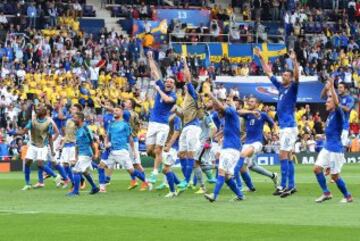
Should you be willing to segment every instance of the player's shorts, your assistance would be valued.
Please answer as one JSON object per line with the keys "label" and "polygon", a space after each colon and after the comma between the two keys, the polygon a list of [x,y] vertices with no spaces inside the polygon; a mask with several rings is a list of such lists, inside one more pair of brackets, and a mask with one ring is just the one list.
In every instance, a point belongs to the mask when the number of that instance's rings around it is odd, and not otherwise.
{"label": "player's shorts", "polygon": [[62,138],[63,138],[60,134],[55,141],[53,143],[54,150],[55,152],[56,162],[60,162],[60,159],[61,155],[59,150]]}
{"label": "player's shorts", "polygon": [[200,140],[201,128],[198,126],[194,125],[190,125],[183,128],[183,129],[179,138],[179,151],[182,152],[182,151],[195,152],[199,147],[200,149]]}
{"label": "player's shorts", "polygon": [[245,144],[242,146],[242,151],[247,149],[248,148],[252,147],[254,151],[252,156],[245,158],[245,164],[249,165],[248,166],[248,167],[252,166],[254,158],[256,157],[256,155],[262,151],[262,148],[263,146],[261,142],[255,142],[251,143]]}
{"label": "player's shorts", "polygon": [[66,144],[65,144],[62,150],[61,156],[60,158],[60,162],[63,163],[68,164],[73,163],[76,159],[76,151],[75,144],[72,144],[68,143]]}
{"label": "player's shorts", "polygon": [[113,169],[114,169],[115,164],[119,164],[127,170],[128,170],[133,168],[133,164],[130,158],[130,155],[128,150],[123,149],[121,150],[113,150],[111,151],[107,160],[101,160],[108,168]]}
{"label": "player's shorts", "polygon": [[164,146],[168,136],[169,130],[169,126],[166,124],[159,123],[155,122],[149,122],[149,124],[146,137],[146,145],[153,145]]}
{"label": "player's shorts", "polygon": [[177,150],[173,148],[172,148],[168,151],[170,152],[163,152],[162,157],[162,161],[164,165],[172,166],[176,163],[177,157]]}
{"label": "player's shorts", "polygon": [[221,149],[221,145],[220,144],[216,142],[212,142],[211,144],[210,155],[210,161],[215,161],[217,159],[216,156],[219,152],[220,154]]}
{"label": "player's shorts", "polygon": [[92,157],[90,156],[78,156],[78,159],[74,167],[73,166],[73,171],[78,173],[82,173],[93,170],[92,169]]}
{"label": "player's shorts", "polygon": [[104,150],[103,151],[101,154],[100,160],[105,162],[108,158],[110,154],[110,149],[108,148]]}
{"label": "player's shorts", "polygon": [[46,161],[48,158],[49,150],[48,146],[41,147],[37,147],[31,144],[29,144],[27,152],[25,158],[30,160],[37,161]]}
{"label": "player's shorts", "polygon": [[209,147],[210,148],[206,148],[205,146],[207,142],[205,141],[200,141],[200,146],[197,150],[194,157],[195,160],[200,161],[201,165],[205,165],[212,164],[211,153],[211,145],[209,144],[208,143]]}
{"label": "player's shorts", "polygon": [[134,153],[132,149],[131,148],[130,144],[129,146],[129,154],[133,164],[141,164],[141,161],[139,149],[139,143],[138,141],[134,141],[134,147],[136,151],[135,152],[135,156],[132,154]]}
{"label": "player's shorts", "polygon": [[341,172],[341,169],[345,161],[344,153],[340,152],[333,152],[329,151],[324,148],[323,148],[318,155],[317,159],[315,163],[316,166],[319,166],[325,169],[330,168],[330,174],[337,174]]}
{"label": "player's shorts", "polygon": [[220,152],[219,165],[219,169],[223,169],[227,175],[228,174],[233,175],[234,173],[234,169],[236,165],[239,160],[240,156],[240,151],[235,149],[229,148],[225,148],[227,149],[222,149]]}
{"label": "player's shorts", "polygon": [[348,146],[350,141],[349,140],[349,130],[344,129],[343,131],[342,129],[341,138],[342,145],[346,147],[347,146]]}
{"label": "player's shorts", "polygon": [[296,140],[297,139],[298,131],[297,127],[290,127],[288,128],[284,128],[280,129],[280,150],[283,151],[293,151]]}

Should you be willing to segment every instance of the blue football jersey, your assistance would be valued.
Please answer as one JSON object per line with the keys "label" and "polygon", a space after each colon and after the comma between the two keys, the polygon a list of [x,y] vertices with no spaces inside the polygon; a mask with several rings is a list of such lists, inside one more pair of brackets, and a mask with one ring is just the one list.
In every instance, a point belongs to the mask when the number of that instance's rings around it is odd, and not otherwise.
{"label": "blue football jersey", "polygon": [[263,128],[265,123],[268,123],[271,128],[274,124],[273,120],[265,113],[261,111],[259,119],[253,114],[249,114],[243,115],[244,118],[246,122],[245,121],[246,131],[246,138],[245,142],[246,144],[250,144],[256,142],[263,142]]}
{"label": "blue football jersey", "polygon": [[240,119],[235,108],[231,107],[227,107],[225,110],[225,121],[223,133],[224,138],[223,139],[223,149],[230,148],[238,150],[242,149],[241,148],[240,129]]}
{"label": "blue football jersey", "polygon": [[341,108],[342,107],[337,107],[334,111],[330,112],[326,122],[326,126],[325,130],[326,140],[324,146],[325,149],[332,152],[343,152],[343,146],[341,140],[341,134],[343,129],[344,121],[344,113]]}
{"label": "blue football jersey", "polygon": [[278,90],[279,91],[279,95],[277,105],[277,114],[280,128],[294,127],[296,126],[295,115],[294,116],[295,110],[299,84],[295,82],[293,82],[286,88],[279,82],[275,76],[272,76],[270,79],[271,81]]}

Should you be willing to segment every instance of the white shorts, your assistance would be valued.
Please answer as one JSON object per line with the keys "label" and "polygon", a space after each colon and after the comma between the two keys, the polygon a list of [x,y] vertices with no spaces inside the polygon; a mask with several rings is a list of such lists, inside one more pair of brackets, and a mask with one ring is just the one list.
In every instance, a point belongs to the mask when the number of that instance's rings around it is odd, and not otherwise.
{"label": "white shorts", "polygon": [[172,166],[176,163],[177,157],[177,150],[173,148],[172,148],[168,151],[170,152],[163,152],[162,155],[162,161],[164,165]]}
{"label": "white shorts", "polygon": [[135,155],[134,157],[133,153],[134,153],[130,145],[129,146],[129,150],[130,150],[129,154],[132,162],[134,164],[141,164],[141,161],[139,149],[139,143],[138,141],[134,141]]}
{"label": "white shorts", "polygon": [[46,161],[48,158],[49,150],[48,146],[42,147],[40,148],[33,145],[29,144],[28,151],[27,149],[26,155],[26,159],[28,159],[34,161]]}
{"label": "white shorts", "polygon": [[330,174],[337,174],[341,172],[341,169],[345,161],[344,153],[338,152],[333,152],[329,151],[324,148],[320,151],[315,164],[317,166],[319,166],[325,169],[328,168],[330,168]]}
{"label": "white shorts", "polygon": [[84,173],[84,172],[92,170],[92,157],[88,156],[78,156],[78,159],[74,167],[73,166],[73,171],[79,173]]}
{"label": "white shorts", "polygon": [[298,131],[297,127],[293,127],[289,128],[286,128],[280,129],[280,150],[283,151],[293,151],[296,140],[297,139]]}
{"label": "white shorts", "polygon": [[347,147],[349,145],[349,141],[350,143],[348,136],[349,138],[349,130],[344,130],[346,129],[342,130],[341,137],[341,141],[343,146]]}
{"label": "white shorts", "polygon": [[121,150],[113,150],[111,151],[107,160],[100,160],[110,169],[114,169],[114,165],[117,163],[119,164],[127,170],[131,169],[133,168],[133,164],[130,158],[130,155],[128,150],[123,149]]}
{"label": "white shorts", "polygon": [[74,162],[76,159],[76,150],[75,146],[70,146],[68,147],[64,147],[61,154],[60,161],[61,163],[65,163],[68,164]]}
{"label": "white shorts", "polygon": [[254,143],[244,144],[242,147],[242,151],[247,149],[248,148],[252,147],[254,151],[252,156],[248,157],[245,158],[244,162],[250,167],[252,166],[253,160],[256,156],[256,155],[262,151],[262,148],[263,146],[261,142],[252,142]]}
{"label": "white shorts", "polygon": [[219,169],[220,169],[224,170],[226,174],[233,175],[234,173],[234,169],[236,165],[239,160],[240,156],[240,151],[230,148],[226,148],[228,149],[222,149],[220,153],[219,164]]}
{"label": "white shorts", "polygon": [[215,161],[217,159],[216,156],[219,152],[220,154],[221,149],[221,145],[220,144],[216,142],[212,142],[211,144],[210,155],[210,161]]}
{"label": "white shorts", "polygon": [[168,136],[169,130],[169,126],[166,124],[159,123],[155,122],[150,122],[148,128],[146,136],[146,145],[153,145],[164,146]]}
{"label": "white shorts", "polygon": [[188,125],[190,126],[186,126],[182,131],[179,140],[179,151],[181,152],[183,151],[194,152],[200,148],[200,140],[201,128],[198,126],[192,125]]}

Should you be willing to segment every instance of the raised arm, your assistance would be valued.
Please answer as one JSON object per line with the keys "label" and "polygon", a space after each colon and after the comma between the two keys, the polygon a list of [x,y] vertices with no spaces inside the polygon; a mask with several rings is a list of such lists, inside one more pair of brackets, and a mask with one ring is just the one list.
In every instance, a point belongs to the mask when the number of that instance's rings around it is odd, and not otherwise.
{"label": "raised arm", "polygon": [[159,85],[155,85],[155,88],[156,90],[159,94],[162,100],[166,103],[171,103],[175,102],[175,98],[166,94],[161,88]]}
{"label": "raised arm", "polygon": [[335,90],[334,84],[334,80],[333,78],[329,78],[329,80],[328,80],[330,83],[330,88],[329,90],[334,101],[334,103],[338,108],[339,104],[339,99],[337,94]]}
{"label": "raised arm", "polygon": [[148,59],[148,63],[151,71],[151,76],[154,80],[158,80],[162,78],[161,77],[160,71],[157,66],[153,58],[153,54],[150,50],[147,54]]}
{"label": "raised arm", "polygon": [[299,75],[300,77],[299,68],[299,63],[298,63],[296,55],[294,50],[291,50],[290,55],[290,57],[293,63],[294,67],[294,77],[295,83],[299,83]]}
{"label": "raised arm", "polygon": [[258,57],[260,60],[261,65],[263,70],[267,76],[271,78],[273,75],[273,73],[270,67],[268,66],[263,57],[261,51],[258,47],[255,47],[254,50],[254,55]]}
{"label": "raised arm", "polygon": [[211,92],[207,94],[209,95],[209,96],[212,100],[215,105],[219,107],[218,108],[222,110],[223,111],[225,111],[225,106],[214,96]]}
{"label": "raised arm", "polygon": [[330,84],[330,83],[331,82],[327,81],[324,87],[321,92],[320,97],[320,98],[325,99],[326,99],[326,98],[328,95]]}

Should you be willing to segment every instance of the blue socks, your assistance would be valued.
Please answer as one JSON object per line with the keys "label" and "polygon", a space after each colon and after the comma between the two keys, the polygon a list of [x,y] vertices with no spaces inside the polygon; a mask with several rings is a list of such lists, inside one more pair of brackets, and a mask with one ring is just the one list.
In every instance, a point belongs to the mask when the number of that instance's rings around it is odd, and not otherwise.
{"label": "blue socks", "polygon": [[242,167],[244,162],[244,158],[242,156],[237,163],[234,169],[234,177],[237,185],[240,189],[242,186],[242,185],[240,177],[240,171]]}
{"label": "blue socks", "polygon": [[249,171],[247,171],[242,173],[241,172],[241,176],[244,181],[246,185],[249,189],[254,189],[254,185],[253,184],[250,176]]}
{"label": "blue socks", "polygon": [[180,182],[180,181],[174,172],[171,172],[174,178],[174,182],[177,186]]}
{"label": "blue socks", "polygon": [[64,169],[67,175],[67,176],[70,180],[73,185],[74,183],[74,179],[71,167],[69,166],[65,166]]}
{"label": "blue socks", "polygon": [[74,186],[73,193],[78,194],[79,194],[80,184],[81,177],[81,173],[74,173]]}
{"label": "blue socks", "polygon": [[[132,181],[136,180],[136,177],[132,174],[134,173],[130,174],[130,177]],[[100,167],[98,170],[100,171]]]}
{"label": "blue socks", "polygon": [[98,169],[98,164],[93,161],[92,162],[92,168],[94,169]]}
{"label": "blue socks", "polygon": [[175,192],[174,177],[173,173],[170,171],[165,174],[166,176],[170,191],[173,192]]}
{"label": "blue socks", "polygon": [[286,160],[280,160],[281,176],[281,182],[280,184],[283,189],[286,188],[287,179],[288,173],[288,161]]}
{"label": "blue socks", "polygon": [[216,184],[214,190],[214,198],[216,199],[225,181],[225,177],[223,176],[218,175]]}
{"label": "blue socks", "polygon": [[67,178],[68,180],[67,175],[63,166],[59,164],[56,164],[55,167],[57,171],[58,169],[59,174],[60,174],[63,180],[67,180]]}
{"label": "blue socks", "polygon": [[139,171],[140,170],[134,169],[133,173],[131,174],[138,178],[142,181],[145,182],[145,178],[144,173]]}
{"label": "blue socks", "polygon": [[350,194],[347,189],[346,186],[346,185],[342,178],[339,177],[335,182],[336,182],[337,186],[344,196],[346,198],[350,196]]}
{"label": "blue socks", "polygon": [[187,183],[189,183],[191,178],[192,171],[194,166],[194,161],[195,163],[194,159],[188,159],[187,161],[186,170],[185,170],[186,172],[185,179]]}
{"label": "blue socks", "polygon": [[180,161],[181,169],[184,176],[185,178],[186,176],[186,171],[187,163],[187,159],[185,158],[181,158],[179,159]]}
{"label": "blue socks", "polygon": [[25,181],[26,185],[30,185],[30,179],[31,167],[27,165],[25,165],[24,169]]}
{"label": "blue socks", "polygon": [[325,176],[323,172],[319,172],[321,173],[317,173],[315,174],[318,182],[324,194],[325,193],[330,193],[329,189],[328,189]]}
{"label": "blue socks", "polygon": [[289,160],[288,161],[288,188],[291,189],[295,187],[295,165],[293,161]]}
{"label": "blue socks", "polygon": [[45,172],[49,175],[53,177],[56,177],[56,175],[52,169],[47,165],[44,165],[43,168]]}
{"label": "blue socks", "polygon": [[241,191],[234,180],[234,178],[230,178],[230,179],[226,181],[226,183],[229,187],[237,196],[237,197],[242,198],[243,198],[243,195]]}
{"label": "blue socks", "polygon": [[96,184],[94,182],[92,176],[91,178],[91,174],[85,174],[84,172],[84,176],[88,182],[89,182],[92,187],[92,189],[93,189],[97,188]]}
{"label": "blue socks", "polygon": [[44,169],[43,166],[38,166],[38,182],[40,183],[44,183],[43,174]]}
{"label": "blue socks", "polygon": [[193,178],[193,185],[196,186],[197,184],[197,182],[198,180],[196,175],[194,175]]}
{"label": "blue socks", "polygon": [[106,182],[105,169],[102,168],[98,168],[99,182],[99,184],[106,184]]}

